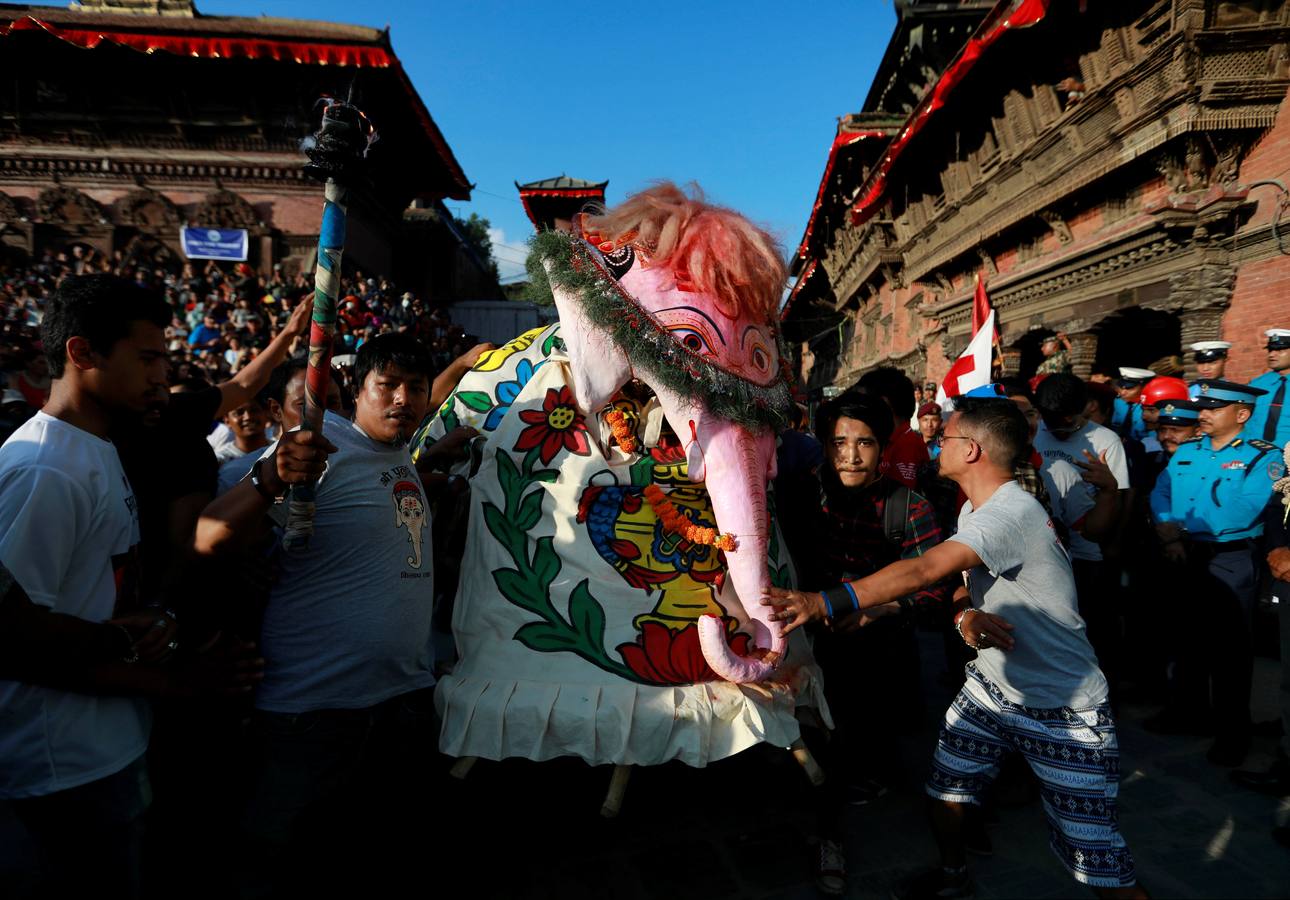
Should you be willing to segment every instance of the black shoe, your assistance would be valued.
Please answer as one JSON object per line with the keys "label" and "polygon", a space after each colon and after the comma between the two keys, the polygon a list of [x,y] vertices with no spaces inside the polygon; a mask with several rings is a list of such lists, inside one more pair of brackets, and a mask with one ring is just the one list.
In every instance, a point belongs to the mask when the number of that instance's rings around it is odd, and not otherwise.
{"label": "black shoe", "polygon": [[1223,736],[1216,739],[1207,752],[1206,757],[1211,764],[1227,767],[1235,767],[1240,765],[1245,759],[1251,747],[1250,737],[1244,736]]}
{"label": "black shoe", "polygon": [[845,858],[840,843],[831,840],[823,839],[820,843],[815,885],[821,893],[831,896],[839,896],[846,892]]}
{"label": "black shoe", "polygon": [[891,896],[894,900],[930,900],[930,898],[971,898],[973,894],[973,884],[966,866],[954,874],[941,867],[936,867],[911,877],[892,889]]}
{"label": "black shoe", "polygon": [[1290,761],[1281,758],[1265,771],[1239,770],[1231,773],[1230,778],[1234,783],[1270,796],[1279,797],[1290,796]]}
{"label": "black shoe", "polygon": [[847,802],[852,805],[863,806],[872,803],[886,795],[889,791],[886,785],[871,779],[864,779],[858,782],[846,786],[845,793]]}

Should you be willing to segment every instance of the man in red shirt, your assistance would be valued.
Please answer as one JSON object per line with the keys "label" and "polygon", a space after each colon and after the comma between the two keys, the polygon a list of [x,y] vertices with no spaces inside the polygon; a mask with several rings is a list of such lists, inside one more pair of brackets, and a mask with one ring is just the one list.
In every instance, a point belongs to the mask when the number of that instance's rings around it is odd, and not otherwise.
{"label": "man in red shirt", "polygon": [[882,474],[908,487],[914,487],[920,470],[929,463],[930,457],[922,435],[909,426],[915,410],[914,384],[905,373],[895,367],[880,367],[864,374],[853,388],[862,393],[878,397],[885,401],[892,413],[893,427],[891,437],[884,448],[882,459]]}

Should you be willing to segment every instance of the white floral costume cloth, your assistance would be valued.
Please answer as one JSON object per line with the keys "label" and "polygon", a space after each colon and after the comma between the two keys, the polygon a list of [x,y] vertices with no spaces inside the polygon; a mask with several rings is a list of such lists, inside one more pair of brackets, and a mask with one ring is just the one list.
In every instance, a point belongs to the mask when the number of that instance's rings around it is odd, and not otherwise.
{"label": "white floral costume cloth", "polygon": [[[700,767],[764,741],[787,748],[799,735],[797,707],[811,707],[829,725],[819,670],[800,631],[792,636],[788,658],[767,683],[742,685],[716,680],[699,650],[695,621],[702,612],[726,617],[732,647],[746,653],[745,613],[724,575],[724,562],[715,547],[692,544],[664,528],[642,491],[648,483],[660,484],[675,507],[700,525],[716,527],[705,489],[688,481],[683,452],[657,445],[663,416],[652,399],[643,407],[622,396],[614,402],[644,443],[636,454],[619,449],[603,416],[588,420],[576,411],[558,324],[530,331],[483,357],[414,442],[419,450],[460,424],[482,431],[478,471],[473,475],[468,538],[452,623],[460,662],[436,689],[443,720],[440,747],[448,755],[542,760],[572,754],[592,764],[656,764],[675,759]],[[790,584],[794,574],[776,527],[768,561],[775,584]]]}

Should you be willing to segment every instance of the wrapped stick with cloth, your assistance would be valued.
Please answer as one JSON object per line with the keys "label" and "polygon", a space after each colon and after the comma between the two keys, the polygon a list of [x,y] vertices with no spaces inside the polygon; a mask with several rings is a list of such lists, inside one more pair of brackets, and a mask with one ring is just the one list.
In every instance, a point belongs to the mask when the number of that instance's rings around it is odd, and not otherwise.
{"label": "wrapped stick with cloth", "polygon": [[[324,97],[325,106],[319,131],[302,145],[310,161],[305,167],[306,174],[325,182],[325,201],[319,237],[302,430],[313,433],[321,432],[329,382],[342,259],[346,234],[349,189],[357,178],[368,148],[375,140],[375,132],[364,114],[348,103]],[[287,550],[305,548],[313,531],[316,483],[315,479],[292,488],[283,543]]]}

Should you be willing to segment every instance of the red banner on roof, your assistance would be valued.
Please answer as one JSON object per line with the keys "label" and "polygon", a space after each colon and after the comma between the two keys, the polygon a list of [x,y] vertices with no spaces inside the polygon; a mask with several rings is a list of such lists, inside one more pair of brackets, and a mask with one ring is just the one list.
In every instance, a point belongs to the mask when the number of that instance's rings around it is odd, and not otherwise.
{"label": "red banner on roof", "polygon": [[27,16],[0,28],[0,36],[9,36],[12,32],[41,31],[83,49],[93,49],[107,42],[145,53],[164,52],[178,55],[213,59],[224,58],[264,59],[305,64],[365,67],[389,67],[393,61],[392,54],[382,47],[370,45],[293,41],[258,36],[244,37],[151,34],[128,31],[121,32],[65,28]]}
{"label": "red banner on roof", "polygon": [[884,138],[888,136],[885,132],[876,130],[870,131],[840,133],[836,136],[829,152],[824,173],[817,191],[817,195],[801,242],[798,249],[798,256],[805,259],[807,249],[813,230],[816,217],[822,205],[831,173],[836,161],[837,154],[840,149],[870,138]]}
{"label": "red banner on roof", "polygon": [[[1008,31],[1037,24],[1046,17],[1050,0],[1020,0],[1011,12],[1001,17],[991,15],[928,92],[887,149],[862,190],[862,195],[851,210],[853,222],[860,225],[875,213],[885,193],[887,178],[894,163],[911,140],[923,129],[933,113],[942,107],[955,87],[960,84],[986,50]],[[1012,5],[1016,0],[1003,0],[1002,6]]]}

